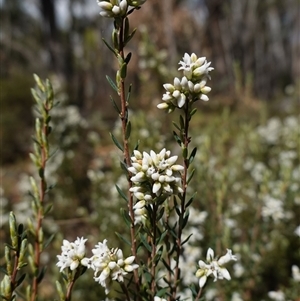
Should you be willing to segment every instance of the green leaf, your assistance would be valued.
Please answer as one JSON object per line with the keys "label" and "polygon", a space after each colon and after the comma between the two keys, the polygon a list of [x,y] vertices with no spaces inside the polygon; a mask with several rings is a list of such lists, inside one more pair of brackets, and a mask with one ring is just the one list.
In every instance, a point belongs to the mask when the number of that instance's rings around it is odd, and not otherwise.
{"label": "green leaf", "polygon": [[117,54],[115,50],[116,49],[114,49],[108,44],[104,38],[102,38],[102,39],[105,44],[109,49],[110,50],[112,51],[115,56],[117,56]]}
{"label": "green leaf", "polygon": [[185,124],[184,119],[181,114],[180,117],[180,125],[181,129],[184,129],[185,128]]}
{"label": "green leaf", "polygon": [[45,207],[44,212],[44,216],[48,214],[52,209],[53,208],[53,204],[49,204]]}
{"label": "green leaf", "polygon": [[198,193],[196,192],[195,192],[186,204],[186,208],[189,207],[192,202],[193,202],[194,198],[194,196]]}
{"label": "green leaf", "polygon": [[20,285],[24,280],[26,276],[25,272],[24,274],[21,275],[16,282],[16,287]]}
{"label": "green leaf", "polygon": [[165,260],[166,259],[162,258],[162,261],[164,265],[171,274],[174,274],[174,271],[172,269]]}
{"label": "green leaf", "polygon": [[156,242],[157,245],[163,242],[163,241],[165,237],[168,233],[168,230],[166,230],[166,232],[165,230],[157,240],[157,244]]}
{"label": "green leaf", "polygon": [[175,139],[175,140],[179,145],[180,147],[182,143],[182,140],[181,139],[175,131],[173,131],[173,135]]}
{"label": "green leaf", "polygon": [[124,44],[126,45],[133,37],[137,29],[138,28],[134,28],[132,32],[130,33],[132,34],[128,34],[127,38],[126,36],[125,39]]}
{"label": "green leaf", "polygon": [[106,78],[112,88],[118,93],[118,89],[116,85],[112,79],[107,75],[106,74]]}
{"label": "green leaf", "polygon": [[44,265],[38,274],[37,278],[37,282],[40,283],[43,279],[45,275],[47,269],[46,265],[45,267]]}
{"label": "green leaf", "polygon": [[120,212],[127,226],[130,227],[131,225],[131,221],[127,211],[125,211],[123,207],[122,209],[121,207]]}
{"label": "green leaf", "polygon": [[131,242],[123,236],[117,232],[114,233],[119,237],[117,238],[119,238],[124,242],[130,246],[131,246]]}
{"label": "green leaf", "polygon": [[128,17],[125,18],[124,27],[124,35],[125,39],[128,37],[129,33],[129,21]]}
{"label": "green leaf", "polygon": [[193,234],[192,232],[181,244],[182,245],[184,245],[187,241],[188,243],[188,241]]}
{"label": "green leaf", "polygon": [[147,241],[146,237],[142,234],[140,234],[141,241],[142,243],[150,253],[152,251],[152,247],[150,245]]}
{"label": "green leaf", "polygon": [[189,184],[193,177],[195,173],[195,169],[193,169],[191,173],[188,177],[187,182],[187,184]]}
{"label": "green leaf", "polygon": [[127,74],[127,64],[125,61],[121,66],[120,71],[120,75],[122,79],[125,79]]}
{"label": "green leaf", "polygon": [[118,192],[121,197],[127,202],[128,202],[128,198],[118,185],[117,184],[115,185]]}
{"label": "green leaf", "polygon": [[126,127],[125,139],[129,139],[131,132],[131,123],[129,120]]}
{"label": "green leaf", "polygon": [[52,241],[55,236],[55,234],[52,234],[47,240],[44,244],[44,249],[48,247],[48,246]]}
{"label": "green leaf", "polygon": [[173,124],[180,132],[181,130],[178,124],[174,121],[172,121]]}
{"label": "green leaf", "polygon": [[195,147],[192,151],[190,156],[189,159],[189,164],[191,164],[194,159],[197,152],[197,147]]}
{"label": "green leaf", "polygon": [[123,152],[124,149],[123,148],[115,137],[111,132],[110,134],[112,139],[115,145]]}
{"label": "green leaf", "polygon": [[191,117],[197,112],[197,108],[194,108],[190,113],[190,117]]}
{"label": "green leaf", "polygon": [[124,159],[124,161],[120,161],[120,166],[122,170],[126,173],[127,176],[129,172],[128,173],[127,165],[125,161]]}
{"label": "green leaf", "polygon": [[121,112],[120,110],[113,98],[110,96],[110,99],[113,105],[113,106],[119,115]]}
{"label": "green leaf", "polygon": [[126,57],[124,61],[125,61],[125,62],[127,65],[130,61],[132,54],[133,53],[129,52]]}
{"label": "green leaf", "polygon": [[130,84],[128,90],[127,98],[126,99],[127,103],[129,103],[130,96],[131,94],[132,84]]}

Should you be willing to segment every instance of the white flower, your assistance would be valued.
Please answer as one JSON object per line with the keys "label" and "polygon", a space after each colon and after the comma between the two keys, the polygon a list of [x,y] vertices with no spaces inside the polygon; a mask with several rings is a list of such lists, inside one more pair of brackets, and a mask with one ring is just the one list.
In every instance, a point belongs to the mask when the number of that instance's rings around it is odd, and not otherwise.
{"label": "white flower", "polygon": [[125,259],[124,259],[122,250],[117,248],[113,249],[109,249],[107,245],[107,240],[105,239],[103,243],[99,242],[92,251],[93,255],[91,258],[85,258],[82,260],[82,264],[94,270],[94,280],[102,285],[105,289],[105,293],[108,294],[110,290],[111,281],[115,280],[119,282],[124,282],[124,276],[131,272],[135,269],[138,268],[138,264],[133,264],[135,257],[131,256]]}
{"label": "white flower", "polygon": [[299,238],[300,236],[300,225],[297,227],[296,228],[294,232],[294,234],[298,236]]}
{"label": "white flower", "polygon": [[296,282],[300,282],[300,270],[298,266],[297,265],[293,265],[292,268],[292,277]]}
{"label": "white flower", "polygon": [[62,252],[61,255],[57,255],[58,261],[57,266],[60,267],[60,273],[64,269],[69,267],[71,270],[75,270],[79,265],[81,261],[85,255],[85,242],[88,240],[83,238],[77,238],[75,242],[70,242],[67,240],[63,240],[63,245],[61,248]]}
{"label": "white flower", "polygon": [[134,156],[131,158],[132,162],[132,166],[128,168],[128,171],[133,174],[131,181],[133,182],[133,186],[130,190],[138,200],[143,200],[148,203],[157,197],[163,196],[164,197],[174,194],[182,193],[181,182],[181,176],[180,171],[184,169],[183,166],[175,164],[178,157],[176,156],[170,156],[171,153],[164,148],[157,155],[152,149],[149,154],[146,152],[141,153],[135,149]]}
{"label": "white flower", "polygon": [[100,15],[104,17],[110,17],[115,18],[113,17],[123,16],[126,14],[128,6],[127,0],[102,1],[98,0],[97,0],[97,2],[100,8]]}
{"label": "white flower", "polygon": [[200,260],[199,263],[199,268],[196,273],[196,277],[200,278],[199,281],[199,286],[202,288],[205,284],[207,280],[207,279],[211,274],[214,278],[214,281],[217,281],[217,279],[225,279],[230,280],[231,278],[228,270],[223,266],[227,263],[231,261],[235,261],[237,260],[236,256],[232,255],[232,251],[229,249],[227,249],[227,253],[223,256],[218,259],[218,260],[214,258],[214,252],[210,247],[207,252],[207,254],[206,259],[208,263],[203,262],[205,261]]}
{"label": "white flower", "polygon": [[189,79],[193,79],[191,78],[194,77],[199,78],[199,77],[204,75],[208,77],[209,77],[208,72],[209,72],[215,69],[211,67],[209,67],[211,63],[206,61],[206,57],[202,57],[198,58],[193,52],[191,55],[185,53],[182,61],[178,63],[182,66],[177,70],[183,70],[184,75]]}
{"label": "white flower", "polygon": [[167,110],[169,113],[175,110],[175,108],[182,108],[187,102],[193,102],[200,99],[204,101],[208,101],[209,99],[207,95],[211,90],[211,88],[206,86],[207,79],[211,77],[207,74],[215,68],[210,67],[211,62],[207,62],[205,57],[198,58],[194,53],[191,55],[185,53],[182,61],[178,63],[182,66],[177,70],[183,70],[184,76],[180,79],[175,77],[173,85],[168,83],[163,85],[166,91],[163,95],[162,99],[164,102],[157,105],[157,108]]}
{"label": "white flower", "polygon": [[145,207],[146,203],[146,201],[144,200],[140,200],[142,201],[138,201],[133,207],[134,213],[134,224],[145,224],[145,223],[147,219],[147,211]]}
{"label": "white flower", "polygon": [[268,292],[269,299],[270,298],[276,301],[285,301],[285,296],[283,292],[281,291],[272,291]]}
{"label": "white flower", "polygon": [[168,301],[166,299],[158,297],[159,296],[155,296],[154,299],[154,301]]}
{"label": "white flower", "polygon": [[134,7],[138,7],[145,3],[147,1],[145,0],[127,0],[127,1],[129,5]]}

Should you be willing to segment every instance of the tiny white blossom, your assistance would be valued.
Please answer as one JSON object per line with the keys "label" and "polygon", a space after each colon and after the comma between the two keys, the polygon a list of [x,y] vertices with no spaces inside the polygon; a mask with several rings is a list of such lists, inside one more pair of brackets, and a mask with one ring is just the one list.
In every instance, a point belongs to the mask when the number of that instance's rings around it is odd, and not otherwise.
{"label": "tiny white blossom", "polygon": [[202,288],[205,284],[207,280],[207,279],[211,274],[214,278],[214,281],[217,281],[219,279],[225,279],[230,280],[231,278],[228,270],[223,266],[230,261],[236,261],[237,259],[235,255],[232,255],[232,251],[229,249],[227,249],[227,253],[223,256],[218,259],[218,260],[214,258],[214,252],[210,247],[207,252],[206,260],[208,263],[203,262],[205,261],[200,260],[199,263],[199,268],[196,273],[196,277],[199,278],[199,286]]}
{"label": "tiny white blossom", "polygon": [[85,242],[88,240],[83,238],[77,238],[74,242],[70,242],[67,240],[63,240],[63,244],[61,248],[62,252],[61,255],[57,255],[58,260],[57,266],[60,267],[60,272],[61,272],[66,268],[71,268],[69,269],[74,270],[78,267],[85,255]]}
{"label": "tiny white blossom", "polygon": [[292,277],[296,282],[300,282],[300,270],[298,266],[297,265],[293,265],[292,268]]}
{"label": "tiny white blossom", "polygon": [[268,292],[269,299],[270,297],[272,300],[279,301],[285,301],[285,296],[283,292],[281,291],[272,291]]}
{"label": "tiny white blossom", "polygon": [[113,17],[123,16],[126,14],[128,6],[127,0],[117,0],[109,2],[110,1],[103,1],[97,0],[97,2],[100,8],[100,15],[104,17],[115,18]]}
{"label": "tiny white blossom", "polygon": [[168,301],[166,299],[158,297],[159,296],[155,296],[154,299],[154,301]]}
{"label": "tiny white blossom", "polygon": [[111,281],[115,280],[119,282],[124,282],[124,276],[138,268],[138,265],[133,263],[135,258],[133,255],[124,259],[122,250],[117,248],[113,249],[109,249],[107,245],[107,241],[106,239],[102,242],[103,243],[99,242],[92,251],[93,255],[91,258],[84,258],[81,263],[94,270],[94,280],[102,285],[105,289],[105,293],[108,294],[110,290]]}
{"label": "tiny white blossom", "polygon": [[205,57],[198,58],[194,53],[191,55],[185,53],[182,61],[178,63],[182,66],[177,70],[183,70],[183,74],[184,76],[180,79],[177,77],[174,78],[174,83],[172,84],[168,83],[163,85],[166,91],[162,98],[163,102],[157,105],[157,108],[166,110],[169,113],[173,111],[177,108],[181,109],[188,102],[193,102],[200,99],[204,101],[208,101],[209,99],[207,95],[211,90],[211,88],[206,86],[207,79],[210,79],[209,72],[215,68],[210,67],[211,62],[207,62]]}
{"label": "tiny white blossom", "polygon": [[127,169],[132,174],[131,181],[133,182],[133,186],[130,190],[138,200],[148,203],[155,199],[156,197],[167,196],[174,194],[182,193],[181,182],[181,176],[180,172],[185,168],[183,166],[176,164],[177,156],[169,156],[172,154],[164,148],[158,154],[151,150],[149,154],[147,152],[143,152],[143,154],[136,150],[134,151],[134,155],[131,159],[133,165]]}

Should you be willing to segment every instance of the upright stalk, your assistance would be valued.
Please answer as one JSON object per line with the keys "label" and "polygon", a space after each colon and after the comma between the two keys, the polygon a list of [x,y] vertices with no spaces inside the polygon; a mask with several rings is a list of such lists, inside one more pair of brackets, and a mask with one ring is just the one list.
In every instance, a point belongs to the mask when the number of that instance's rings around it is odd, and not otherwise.
{"label": "upright stalk", "polygon": [[[123,152],[124,160],[127,167],[131,167],[131,160],[130,155],[129,142],[127,137],[128,115],[128,103],[126,98],[125,85],[125,81],[123,77],[120,77],[119,88],[119,92],[121,104],[121,108],[120,117],[122,125],[122,130]],[[132,186],[132,183],[128,175],[128,187],[129,185],[128,194],[128,208],[130,216],[131,222],[130,232],[131,240],[131,251],[133,255],[137,260],[137,253],[135,227],[134,221],[133,198],[133,194],[129,191]],[[118,54],[121,58],[122,63],[125,59],[124,50],[124,28],[125,18],[122,18],[118,29],[118,43],[119,47],[118,50]],[[137,289],[140,287],[140,282],[137,270],[133,270],[134,278]],[[121,70],[118,71],[121,72]]]}
{"label": "upright stalk", "polygon": [[179,221],[177,233],[177,239],[176,241],[177,245],[177,249],[175,261],[175,266],[174,285],[172,289],[172,297],[174,301],[176,298],[178,283],[180,279],[180,267],[179,269],[180,256],[182,252],[182,240],[181,238],[183,229],[183,225],[184,217],[186,209],[186,204],[187,182],[188,170],[189,166],[188,153],[188,147],[191,139],[189,136],[189,123],[191,118],[190,113],[189,102],[186,102],[184,112],[184,126],[182,130],[183,142],[183,146],[184,168],[182,178],[182,184],[183,192],[181,198],[180,197],[181,203],[181,213],[179,217]]}

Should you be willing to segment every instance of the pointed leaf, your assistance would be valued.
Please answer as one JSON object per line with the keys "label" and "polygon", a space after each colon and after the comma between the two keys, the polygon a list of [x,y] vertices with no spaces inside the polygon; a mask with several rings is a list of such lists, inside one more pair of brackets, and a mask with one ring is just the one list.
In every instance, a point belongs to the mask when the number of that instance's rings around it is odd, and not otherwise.
{"label": "pointed leaf", "polygon": [[16,282],[16,287],[20,285],[24,280],[26,276],[25,272],[24,274],[21,275]]}
{"label": "pointed leaf", "polygon": [[131,245],[130,241],[123,236],[117,232],[114,233],[119,237],[117,238],[119,238],[124,242],[130,246],[131,246]]}
{"label": "pointed leaf", "polygon": [[131,123],[129,120],[126,127],[125,139],[129,139],[131,132]]}
{"label": "pointed leaf", "polygon": [[103,41],[108,48],[113,52],[116,57],[117,55],[117,54],[115,50],[108,44],[104,38],[102,38]]}
{"label": "pointed leaf", "polygon": [[112,79],[107,75],[106,74],[106,78],[112,88],[118,93],[118,89],[116,85]]}
{"label": "pointed leaf", "polygon": [[120,211],[123,218],[127,226],[129,227],[131,226],[131,222],[130,217],[127,211],[124,210],[124,208],[121,208]]}
{"label": "pointed leaf", "polygon": [[195,169],[193,169],[191,173],[188,177],[187,182],[187,184],[189,184],[193,177],[195,173]]}
{"label": "pointed leaf", "polygon": [[112,139],[115,145],[123,152],[123,148],[115,137],[111,132],[110,134]]}
{"label": "pointed leaf", "polygon": [[50,243],[51,243],[55,236],[55,234],[52,234],[47,240],[44,244],[44,249],[47,248]]}
{"label": "pointed leaf", "polygon": [[128,202],[128,198],[118,185],[117,184],[115,185],[118,192],[121,197],[127,202]]}
{"label": "pointed leaf", "polygon": [[110,99],[113,105],[113,106],[119,115],[121,112],[120,110],[113,98],[110,96]]}
{"label": "pointed leaf", "polygon": [[182,142],[180,137],[179,137],[175,131],[173,131],[173,135],[175,139],[175,140],[179,145],[180,147],[182,143]]}
{"label": "pointed leaf", "polygon": [[189,159],[189,164],[191,164],[194,159],[197,152],[197,147],[195,147],[192,151],[190,156]]}

